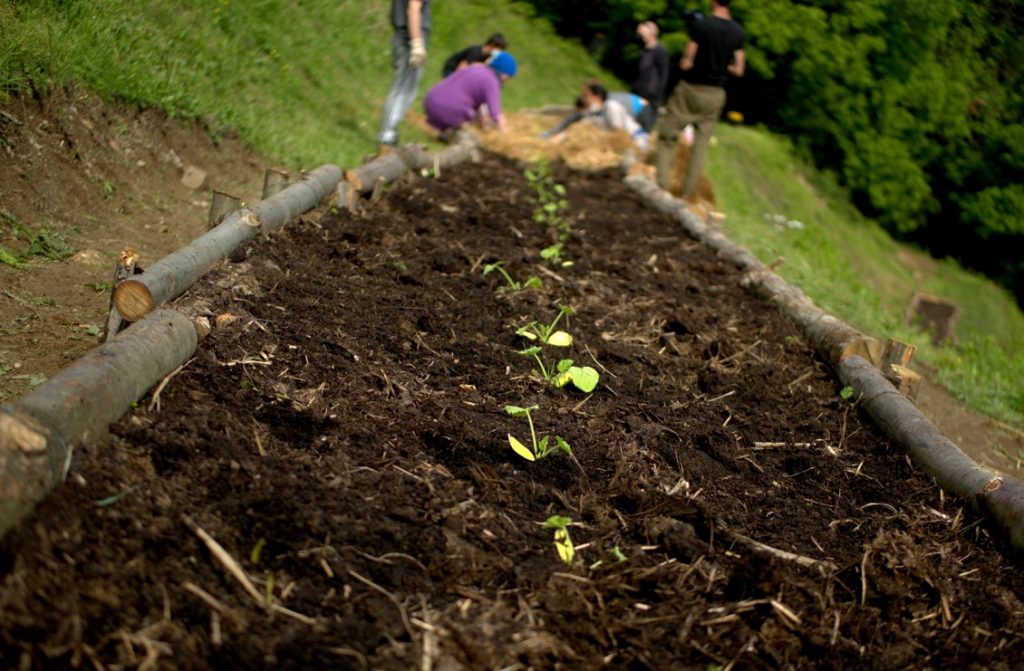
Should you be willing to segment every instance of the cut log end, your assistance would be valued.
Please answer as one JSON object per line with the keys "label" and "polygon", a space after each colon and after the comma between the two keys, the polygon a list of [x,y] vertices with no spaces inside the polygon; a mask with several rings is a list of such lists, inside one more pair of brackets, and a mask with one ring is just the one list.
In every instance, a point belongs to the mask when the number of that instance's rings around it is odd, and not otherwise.
{"label": "cut log end", "polygon": [[152,293],[145,284],[137,280],[128,279],[122,282],[114,289],[114,304],[123,319],[129,322],[138,321],[155,309],[155,303]]}
{"label": "cut log end", "polygon": [[0,451],[5,453],[12,450],[27,454],[43,452],[47,447],[47,440],[45,436],[40,430],[13,416],[4,412],[0,412]]}

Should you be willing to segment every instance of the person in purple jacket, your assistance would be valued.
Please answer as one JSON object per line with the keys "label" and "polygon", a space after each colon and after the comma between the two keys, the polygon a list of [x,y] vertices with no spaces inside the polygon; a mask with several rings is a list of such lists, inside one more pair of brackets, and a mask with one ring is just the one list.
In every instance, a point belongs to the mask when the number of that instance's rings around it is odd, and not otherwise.
{"label": "person in purple jacket", "polygon": [[[500,132],[505,132],[507,128],[501,105],[501,86],[517,72],[516,60],[505,51],[495,52],[486,64],[473,64],[456,71],[433,86],[425,96],[424,105],[428,123],[444,136],[459,128],[466,123],[475,120],[484,126],[488,115]],[[486,116],[482,113],[486,104]]]}

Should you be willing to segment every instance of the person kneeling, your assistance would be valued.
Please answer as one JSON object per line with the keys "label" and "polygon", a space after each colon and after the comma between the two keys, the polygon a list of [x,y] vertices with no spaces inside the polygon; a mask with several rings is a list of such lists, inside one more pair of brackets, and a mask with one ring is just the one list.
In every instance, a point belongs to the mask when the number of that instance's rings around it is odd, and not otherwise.
{"label": "person kneeling", "polygon": [[456,130],[468,122],[475,121],[482,127],[489,125],[487,118],[503,133],[507,130],[501,104],[501,86],[516,74],[517,66],[515,59],[506,52],[497,52],[484,64],[473,64],[457,70],[430,89],[423,100],[428,123],[440,132],[442,139],[450,139]]}

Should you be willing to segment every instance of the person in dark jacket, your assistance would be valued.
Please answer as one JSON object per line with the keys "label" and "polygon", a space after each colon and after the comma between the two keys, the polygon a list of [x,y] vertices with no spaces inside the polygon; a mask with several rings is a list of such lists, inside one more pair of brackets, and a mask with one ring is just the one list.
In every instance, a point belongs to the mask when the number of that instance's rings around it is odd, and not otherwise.
{"label": "person in dark jacket", "polygon": [[667,49],[660,43],[658,26],[652,21],[645,21],[638,25],[637,34],[644,43],[644,50],[640,58],[637,76],[632,85],[631,92],[647,100],[651,109],[655,114],[663,102],[669,77],[670,58]]}
{"label": "person in dark jacket", "polygon": [[508,47],[507,41],[501,33],[496,33],[489,36],[483,45],[472,45],[452,55],[444,62],[442,76],[447,77],[459,68],[475,63],[486,63],[492,54],[498,51],[505,51]]}
{"label": "person in dark jacket", "polygon": [[695,131],[682,197],[688,200],[696,190],[710,138],[726,101],[725,84],[729,75],[741,77],[745,72],[744,29],[730,17],[729,0],[712,0],[712,13],[695,22],[690,31],[690,40],[681,59],[682,79],[676,86],[656,127],[658,137],[655,159],[657,181],[662,188],[668,189],[673,155],[678,137],[687,125],[693,123]]}

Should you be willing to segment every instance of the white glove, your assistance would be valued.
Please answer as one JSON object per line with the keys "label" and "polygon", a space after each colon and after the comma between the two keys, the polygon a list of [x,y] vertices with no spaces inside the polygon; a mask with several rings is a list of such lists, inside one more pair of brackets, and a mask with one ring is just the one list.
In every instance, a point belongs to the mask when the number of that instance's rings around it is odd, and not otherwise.
{"label": "white glove", "polygon": [[415,68],[421,68],[425,62],[427,57],[427,53],[423,38],[412,38],[410,42],[410,53],[408,62],[410,67]]}

